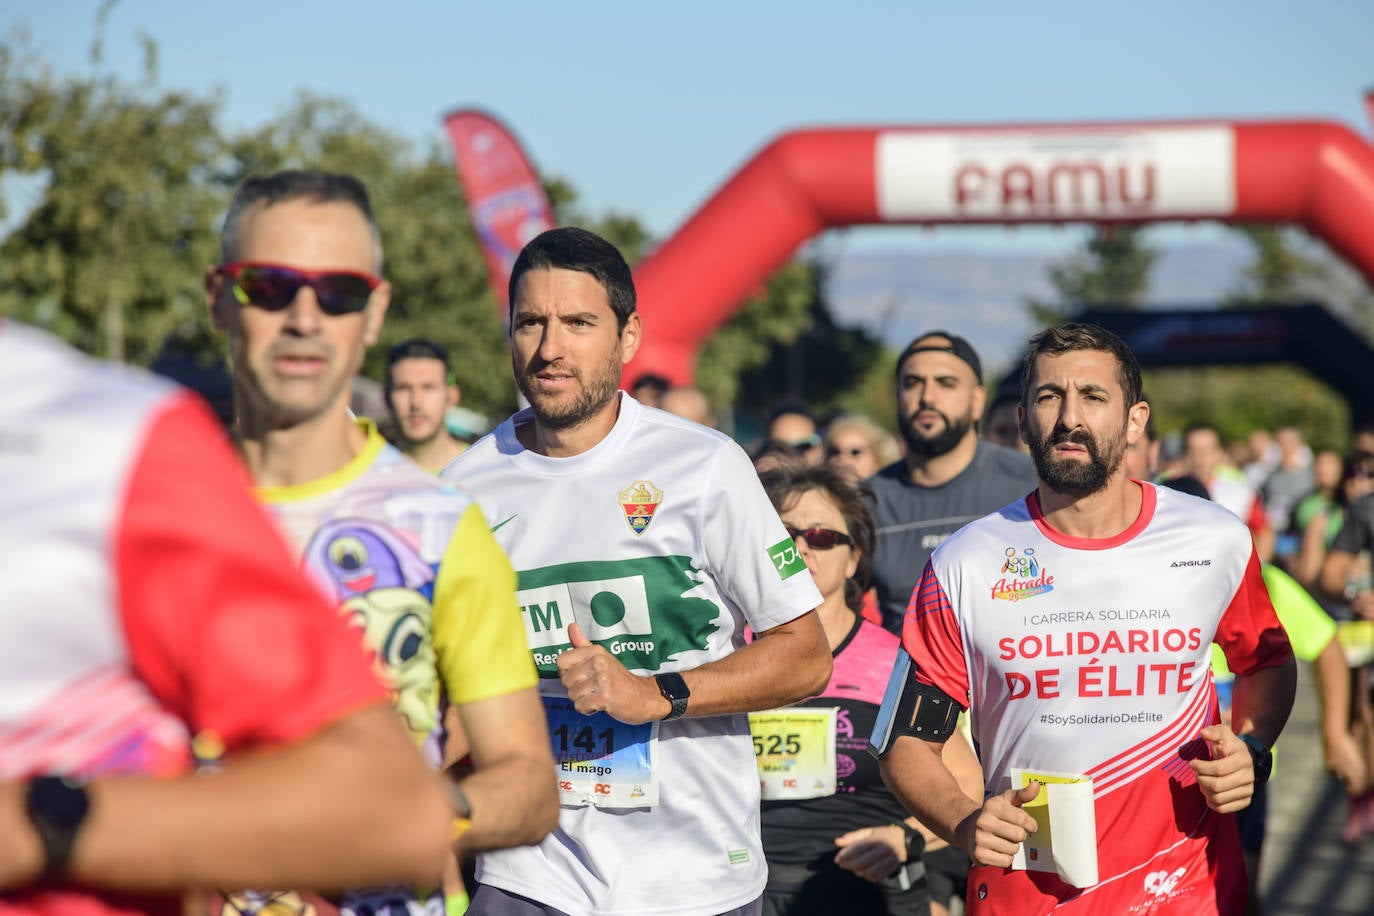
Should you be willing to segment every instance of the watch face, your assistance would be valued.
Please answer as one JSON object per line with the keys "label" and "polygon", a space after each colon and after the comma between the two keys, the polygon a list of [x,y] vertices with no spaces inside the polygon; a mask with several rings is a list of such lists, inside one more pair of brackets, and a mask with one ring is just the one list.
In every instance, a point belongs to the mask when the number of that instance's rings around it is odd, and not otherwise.
{"label": "watch face", "polygon": [[1241,735],[1241,739],[1246,745],[1252,758],[1255,779],[1260,782],[1264,782],[1269,779],[1272,768],[1272,752],[1257,739],[1249,735]]}
{"label": "watch face", "polygon": [[58,777],[39,777],[31,780],[27,801],[28,811],[32,817],[41,819],[53,827],[66,830],[72,830],[79,826],[87,814],[89,803],[85,789],[81,784]]}
{"label": "watch face", "polygon": [[656,677],[662,695],[671,701],[687,699],[690,693],[681,675],[673,672],[668,674],[661,674]]}

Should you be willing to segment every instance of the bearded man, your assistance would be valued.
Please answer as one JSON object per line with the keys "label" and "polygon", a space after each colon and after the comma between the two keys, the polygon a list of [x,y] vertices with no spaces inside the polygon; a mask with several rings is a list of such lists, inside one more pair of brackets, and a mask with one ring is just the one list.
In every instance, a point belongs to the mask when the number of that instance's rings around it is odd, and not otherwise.
{"label": "bearded man", "polygon": [[[1292,707],[1297,677],[1288,640],[1268,597],[1246,525],[1219,505],[1127,477],[1122,455],[1143,436],[1148,416],[1138,362],[1121,338],[1093,325],[1069,324],[1035,334],[1023,370],[1019,426],[1039,473],[1036,491],[964,527],[932,554],[905,620],[898,674],[891,681],[884,708],[896,710],[893,733],[875,737],[887,784],[912,813],[974,860],[966,908],[970,916],[1001,914],[1177,912],[1238,915],[1245,910],[1246,872],[1234,819],[1271,771],[1270,751]],[[964,793],[940,754],[965,708],[986,780],[981,793]],[[1231,726],[1219,724],[1211,663],[1212,642],[1222,647],[1235,678]]]}
{"label": "bearded man", "polygon": [[1028,493],[1036,484],[1034,465],[1020,452],[979,439],[975,428],[987,400],[978,354],[965,338],[942,331],[931,331],[912,340],[898,360],[896,376],[897,418],[906,456],[878,472],[869,482],[875,497],[877,540],[873,574],[885,628],[900,634],[907,605],[929,557],[936,547],[963,525]]}
{"label": "bearded man", "polygon": [[760,916],[767,873],[759,833],[759,781],[745,712],[787,705],[819,692],[831,676],[832,656],[814,608],[822,602],[794,539],[773,510],[745,452],[726,435],[640,403],[619,390],[622,367],[634,357],[643,333],[630,267],[610,242],[581,228],[561,226],[528,242],[511,269],[509,340],[515,382],[530,404],[475,444],[440,474],[477,497],[518,574],[518,596],[555,753],[561,813],[558,828],[540,844],[481,856],[470,916],[549,916],[594,913],[604,916]]}

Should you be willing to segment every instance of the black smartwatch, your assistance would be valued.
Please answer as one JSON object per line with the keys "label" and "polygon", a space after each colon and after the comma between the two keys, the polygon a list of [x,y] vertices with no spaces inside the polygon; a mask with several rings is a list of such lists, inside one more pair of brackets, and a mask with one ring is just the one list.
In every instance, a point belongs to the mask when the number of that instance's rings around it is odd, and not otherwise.
{"label": "black smartwatch", "polygon": [[1268,782],[1271,774],[1273,762],[1271,750],[1251,734],[1243,734],[1238,736],[1245,744],[1251,756],[1255,780],[1256,784]]}
{"label": "black smartwatch", "polygon": [[924,852],[925,846],[925,837],[919,830],[902,820],[893,823],[905,832],[906,859],[907,863],[912,863],[920,859]]}
{"label": "black smartwatch", "polygon": [[89,811],[89,799],[84,782],[66,777],[52,776],[37,776],[28,781],[26,795],[26,813],[42,843],[45,857],[44,875],[56,876],[64,873],[69,863],[77,833]]}
{"label": "black smartwatch", "polygon": [[681,718],[686,713],[690,692],[682,676],[677,673],[667,673],[655,675],[655,680],[663,697],[671,702],[671,710],[661,721],[669,721]]}

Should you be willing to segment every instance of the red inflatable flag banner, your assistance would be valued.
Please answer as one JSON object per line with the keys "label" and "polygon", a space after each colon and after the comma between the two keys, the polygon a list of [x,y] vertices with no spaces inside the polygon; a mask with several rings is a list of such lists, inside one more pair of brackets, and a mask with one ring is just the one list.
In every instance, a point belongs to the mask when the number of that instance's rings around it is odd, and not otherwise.
{"label": "red inflatable flag banner", "polygon": [[484,254],[493,299],[504,314],[506,310],[509,274],[515,258],[530,239],[553,226],[552,211],[542,184],[520,145],[511,132],[497,119],[479,110],[463,109],[445,116],[445,125],[455,154],[455,167],[466,197],[473,224]]}

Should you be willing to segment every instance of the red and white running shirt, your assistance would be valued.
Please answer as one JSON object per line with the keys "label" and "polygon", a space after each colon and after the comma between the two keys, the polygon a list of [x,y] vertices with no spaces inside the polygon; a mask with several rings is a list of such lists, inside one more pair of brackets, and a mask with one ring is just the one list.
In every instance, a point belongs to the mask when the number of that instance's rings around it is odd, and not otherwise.
{"label": "red and white running shirt", "polygon": [[916,676],[967,705],[989,795],[1011,788],[1011,768],[1085,775],[1093,779],[1100,883],[1080,891],[1049,873],[976,868],[969,879],[970,913],[1113,912],[1223,913],[1244,903],[1244,868],[1232,818],[1208,810],[1188,761],[1207,752],[1198,732],[1217,721],[1215,689],[1210,670],[1210,643],[1219,643],[1237,674],[1284,663],[1290,655],[1288,640],[1271,607],[1248,530],[1225,508],[1175,491],[1144,484],[1138,520],[1116,537],[1098,540],[1069,537],[1052,529],[1040,512],[1036,493],[965,527],[935,552],[907,611],[902,643],[918,667]]}
{"label": "red and white running shirt", "polygon": [[[190,736],[227,750],[299,739],[358,708],[386,700],[350,631],[295,567],[283,539],[251,496],[248,480],[216,422],[195,396],[139,372],[86,358],[48,335],[11,321],[0,321],[0,549],[6,573],[0,608],[0,779],[20,779],[45,772],[90,777],[114,774],[171,775],[191,766]],[[180,910],[178,901],[137,901],[55,890],[0,898],[0,914],[85,914]]]}

